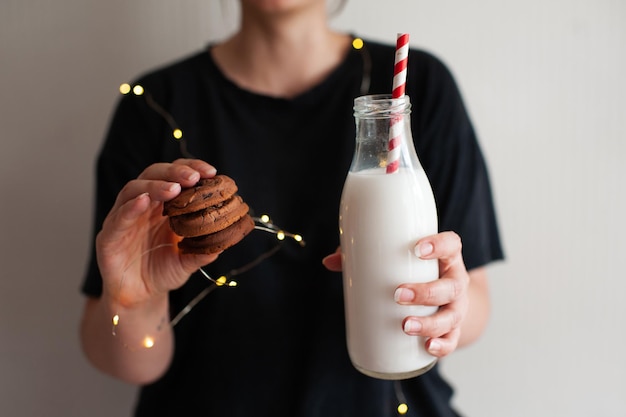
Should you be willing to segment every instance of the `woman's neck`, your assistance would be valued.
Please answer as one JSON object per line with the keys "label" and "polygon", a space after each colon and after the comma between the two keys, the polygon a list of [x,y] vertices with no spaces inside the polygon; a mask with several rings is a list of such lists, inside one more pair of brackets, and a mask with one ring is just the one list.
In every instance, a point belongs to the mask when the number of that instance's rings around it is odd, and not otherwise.
{"label": "woman's neck", "polygon": [[318,14],[306,16],[306,11],[299,14],[287,15],[266,16],[262,19],[256,16],[244,13],[242,17],[242,29],[230,38],[212,49],[213,58],[224,74],[242,88],[259,93],[277,97],[291,98],[311,88],[319,83],[342,62],[350,46],[350,36],[332,31],[327,25],[325,13],[309,11]]}

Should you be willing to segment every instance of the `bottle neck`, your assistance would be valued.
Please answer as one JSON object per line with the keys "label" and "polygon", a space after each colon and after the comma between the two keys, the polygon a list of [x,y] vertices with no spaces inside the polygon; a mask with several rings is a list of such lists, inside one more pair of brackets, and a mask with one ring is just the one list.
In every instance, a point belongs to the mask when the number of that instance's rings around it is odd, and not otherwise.
{"label": "bottle neck", "polygon": [[405,96],[395,99],[388,95],[369,95],[356,98],[354,105],[354,114],[356,125],[356,147],[350,171],[354,172],[366,170],[381,171],[392,173],[405,168],[416,169],[421,167],[414,148],[410,122],[411,105],[409,97]]}

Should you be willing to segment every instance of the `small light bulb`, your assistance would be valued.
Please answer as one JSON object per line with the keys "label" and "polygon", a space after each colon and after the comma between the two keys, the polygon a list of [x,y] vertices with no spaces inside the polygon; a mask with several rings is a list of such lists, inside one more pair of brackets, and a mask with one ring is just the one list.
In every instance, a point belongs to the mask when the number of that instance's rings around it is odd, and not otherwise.
{"label": "small light bulb", "polygon": [[176,129],[173,131],[173,135],[175,139],[181,139],[183,135],[182,130],[178,129]]}
{"label": "small light bulb", "polygon": [[143,341],[143,343],[144,347],[148,348],[152,348],[154,346],[154,342],[155,343],[153,338],[149,336],[146,336]]}
{"label": "small light bulb", "polygon": [[355,38],[352,43],[353,48],[358,50],[361,49],[364,45],[364,43],[362,39],[360,38]]}
{"label": "small light bulb", "polygon": [[221,276],[216,280],[216,284],[220,286],[225,284],[227,282],[227,278],[225,276]]}
{"label": "small light bulb", "polygon": [[117,326],[119,323],[119,315],[115,314],[117,315],[114,315],[112,321],[114,326]]}
{"label": "small light bulb", "polygon": [[265,214],[261,216],[260,219],[263,223],[269,223],[270,219],[268,215]]}
{"label": "small light bulb", "polygon": [[398,405],[397,410],[400,415],[404,415],[405,414],[408,412],[408,405],[404,403],[402,403]]}
{"label": "small light bulb", "polygon": [[278,231],[276,235],[277,239],[282,241],[283,240],[285,239],[285,233],[282,231]]}
{"label": "small light bulb", "polygon": [[144,90],[142,86],[140,85],[135,85],[132,90],[135,95],[139,96],[143,94],[144,92]]}
{"label": "small light bulb", "polygon": [[121,84],[119,89],[120,93],[124,95],[128,94],[131,90],[131,86],[129,84],[125,83],[123,84]]}

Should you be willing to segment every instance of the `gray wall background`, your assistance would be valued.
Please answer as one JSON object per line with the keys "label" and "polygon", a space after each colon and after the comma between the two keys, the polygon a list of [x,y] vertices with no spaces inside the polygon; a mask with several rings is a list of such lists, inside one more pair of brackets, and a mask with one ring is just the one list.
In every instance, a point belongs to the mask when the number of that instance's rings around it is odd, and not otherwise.
{"label": "gray wall background", "polygon": [[[473,2],[408,0],[353,0],[333,25],[374,39],[393,42],[398,31],[410,32],[412,45],[435,52],[455,72],[488,159],[508,260],[491,268],[494,308],[488,332],[478,343],[443,360],[443,369],[457,390],[455,401],[467,417],[568,416],[626,416],[626,325],[624,257],[626,153],[626,3],[622,0],[477,0]],[[117,87],[145,70],[175,59],[231,32],[237,11],[230,3],[206,0],[2,0],[0,7],[0,329],[0,416],[100,417],[128,416],[136,389],[97,373],[83,360],[76,331],[82,302],[78,289],[86,261],[92,202],[93,161],[118,96]]]}

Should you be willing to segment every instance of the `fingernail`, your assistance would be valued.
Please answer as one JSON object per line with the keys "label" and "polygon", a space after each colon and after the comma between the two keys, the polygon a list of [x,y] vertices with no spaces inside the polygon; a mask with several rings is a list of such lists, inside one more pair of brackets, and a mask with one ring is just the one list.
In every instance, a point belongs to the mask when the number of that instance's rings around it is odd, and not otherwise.
{"label": "fingernail", "polygon": [[434,340],[429,343],[428,350],[431,353],[438,353],[441,349],[441,345],[438,341],[434,341]]}
{"label": "fingernail", "polygon": [[167,183],[163,185],[163,190],[167,192],[172,192],[176,191],[180,189],[180,184],[178,183]]}
{"label": "fingernail", "polygon": [[422,327],[421,322],[415,319],[409,319],[405,321],[403,330],[408,333],[413,332],[417,332],[421,331]]}
{"label": "fingernail", "polygon": [[189,181],[194,180],[196,181],[199,180],[200,176],[200,174],[196,171],[192,171],[184,174],[184,178]]}
{"label": "fingernail", "polygon": [[135,200],[150,199],[150,196],[148,192],[146,192],[139,195],[135,198]]}
{"label": "fingernail", "polygon": [[408,302],[412,301],[415,297],[415,293],[412,289],[404,288],[397,288],[394,293],[394,298],[395,302]]}
{"label": "fingernail", "polygon": [[415,249],[415,255],[419,257],[421,257],[429,255],[433,252],[433,245],[430,243],[423,243],[421,244],[416,246]]}

